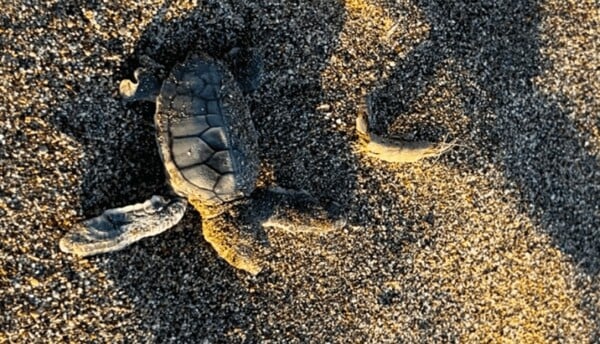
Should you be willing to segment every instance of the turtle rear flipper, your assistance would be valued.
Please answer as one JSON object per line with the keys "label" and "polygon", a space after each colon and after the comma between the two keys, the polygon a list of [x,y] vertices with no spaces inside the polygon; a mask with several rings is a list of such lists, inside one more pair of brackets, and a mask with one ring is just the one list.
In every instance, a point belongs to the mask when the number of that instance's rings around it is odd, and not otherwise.
{"label": "turtle rear flipper", "polygon": [[134,81],[127,79],[121,81],[119,87],[120,94],[126,102],[144,101],[155,102],[160,90],[161,85],[156,77],[149,69],[143,68],[137,68],[134,73]]}
{"label": "turtle rear flipper", "polygon": [[60,240],[60,248],[63,252],[83,256],[89,256],[107,252],[117,251],[143,238],[159,234],[174,226],[182,219],[186,209],[187,201],[181,198],[176,198],[169,200],[159,196],[154,196],[145,202],[118,208],[106,210],[103,214],[76,225],[74,229]]}
{"label": "turtle rear flipper", "polygon": [[256,90],[260,86],[264,67],[262,57],[256,48],[234,47],[227,53],[226,58],[230,66],[234,76],[244,94],[250,93]]}

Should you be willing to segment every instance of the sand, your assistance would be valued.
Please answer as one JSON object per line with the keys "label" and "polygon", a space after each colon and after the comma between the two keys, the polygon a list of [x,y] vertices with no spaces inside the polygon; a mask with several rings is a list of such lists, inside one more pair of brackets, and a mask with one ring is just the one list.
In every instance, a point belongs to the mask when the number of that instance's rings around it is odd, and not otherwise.
{"label": "sand", "polygon": [[[543,342],[581,343],[600,342],[600,8],[596,1],[324,1],[93,1],[22,1],[3,1],[0,24],[0,343],[191,343],[284,342],[288,343]],[[105,209],[138,202],[167,191],[152,128],[152,104],[123,105],[118,94],[119,80],[131,77],[143,54],[168,67],[181,60],[195,43],[217,57],[238,46],[252,46],[262,53],[265,71],[260,89],[247,97],[260,138],[260,155],[264,170],[282,187],[306,190],[325,203],[337,202],[349,221],[342,230],[324,234],[295,234],[267,230],[271,250],[265,270],[255,277],[229,267],[202,238],[199,214],[190,209],[182,222],[169,232],[142,241],[122,251],[81,260],[60,252],[57,242],[72,224],[100,213]],[[373,100],[371,129],[379,136],[438,142],[456,140],[458,145],[442,156],[411,164],[385,163],[359,153],[354,123],[366,94]]]}

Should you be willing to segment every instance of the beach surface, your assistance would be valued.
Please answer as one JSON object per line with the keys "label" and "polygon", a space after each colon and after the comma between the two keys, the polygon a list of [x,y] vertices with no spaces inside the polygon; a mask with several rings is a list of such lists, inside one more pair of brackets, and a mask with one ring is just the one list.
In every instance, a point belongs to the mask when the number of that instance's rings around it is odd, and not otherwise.
{"label": "beach surface", "polygon": [[[600,7],[597,1],[431,1],[427,0],[205,1],[3,1],[0,21],[0,339],[2,343],[599,343],[600,331]],[[252,47],[262,55],[264,70],[261,87],[246,96],[259,137],[262,174],[281,187],[306,191],[325,204],[335,204],[347,220],[343,229],[322,234],[292,233],[266,229],[269,246],[265,269],[255,277],[231,267],[219,257],[202,236],[200,216],[190,207],[182,222],[164,234],[142,240],[122,251],[81,259],[61,252],[57,243],[73,224],[101,213],[104,209],[140,202],[168,191],[155,141],[151,104],[124,105],[118,93],[119,81],[131,77],[145,55],[169,69],[197,45],[212,56],[223,56],[236,47]],[[386,163],[360,153],[354,124],[367,96],[371,100],[370,125],[375,134],[409,141],[454,142],[458,145],[441,156],[410,164]]]}

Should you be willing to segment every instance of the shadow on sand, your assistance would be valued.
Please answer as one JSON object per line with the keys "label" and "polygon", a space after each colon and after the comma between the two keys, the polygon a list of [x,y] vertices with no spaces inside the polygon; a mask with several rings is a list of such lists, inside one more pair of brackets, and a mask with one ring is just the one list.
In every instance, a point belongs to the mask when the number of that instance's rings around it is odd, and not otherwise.
{"label": "shadow on sand", "polygon": [[[259,156],[280,186],[307,190],[325,200],[349,200],[348,195],[338,195],[332,187],[328,192],[321,192],[317,185],[343,185],[348,194],[353,191],[355,181],[352,176],[322,172],[333,170],[338,162],[327,158],[327,151],[316,164],[305,154],[323,145],[331,150],[350,150],[346,143],[320,129],[325,127],[314,114],[321,93],[320,74],[327,62],[344,19],[343,7],[338,1],[274,6],[249,5],[242,1],[206,1],[201,8],[193,8],[183,16],[168,20],[163,19],[171,3],[167,1],[144,31],[133,54],[112,77],[114,86],[122,79],[131,77],[141,55],[148,56],[169,70],[175,63],[183,60],[192,44],[201,44],[210,56],[223,56],[232,48],[241,46],[257,48],[266,62],[263,84],[248,100],[259,135],[261,150]],[[249,342],[256,331],[252,298],[259,297],[263,303],[268,301],[271,295],[253,295],[247,290],[257,283],[267,283],[273,278],[268,271],[255,279],[235,270],[219,259],[202,237],[199,215],[189,210],[181,224],[158,237],[146,239],[127,249],[94,262],[99,265],[136,306],[136,310],[145,320],[143,326],[154,335],[156,342],[164,342],[171,338],[194,341],[206,337],[210,342],[239,339],[240,332]],[[156,147],[152,119],[153,105],[139,104],[128,108],[122,105],[122,114],[107,116],[90,104],[88,109],[78,109],[85,117],[74,120],[68,114],[58,115],[52,120],[56,127],[78,140],[86,150],[85,171],[81,194],[82,208],[86,216],[94,216],[106,209],[142,201],[154,194],[165,194],[168,189]],[[304,35],[297,38],[287,26],[307,23]],[[318,37],[320,44],[310,51],[303,51],[307,40]],[[310,32],[314,20],[329,23],[318,32]],[[109,139],[94,140],[98,134]],[[307,131],[309,121],[313,129]]]}
{"label": "shadow on sand", "polygon": [[[599,168],[597,160],[583,146],[583,139],[557,99],[563,100],[560,95],[552,99],[538,91],[532,82],[547,62],[540,54],[539,27],[540,15],[537,1],[527,0],[506,2],[488,1],[473,2],[455,1],[420,1],[416,3],[424,12],[431,27],[430,36],[401,61],[391,77],[372,93],[377,117],[375,131],[386,131],[398,113],[407,113],[414,100],[423,90],[436,81],[434,77],[435,71],[443,61],[451,59],[474,76],[479,92],[473,93],[465,86],[461,89],[465,110],[474,124],[472,129],[484,134],[478,138],[477,147],[504,169],[507,179],[515,183],[521,192],[523,211],[529,214],[553,239],[556,246],[564,253],[570,256],[581,270],[592,276],[600,273],[600,241],[597,231],[600,226],[598,190],[594,190],[594,172]],[[470,79],[458,80],[458,85],[469,85]]]}
{"label": "shadow on sand", "polygon": [[[435,68],[446,59],[454,59],[474,76],[479,89],[492,96],[484,98],[465,90],[465,107],[473,122],[483,135],[476,144],[505,169],[507,178],[517,184],[522,192],[523,208],[554,239],[556,246],[576,261],[580,269],[591,275],[600,271],[600,239],[595,233],[600,224],[597,211],[598,197],[587,185],[598,163],[583,147],[577,131],[558,103],[538,93],[532,83],[544,62],[539,54],[537,2],[530,0],[507,2],[417,1],[431,26],[430,37],[398,63],[395,71],[382,87],[372,91],[377,125],[372,129],[382,132],[388,129],[396,114],[407,112],[411,103],[434,79]],[[357,183],[355,174],[329,173],[340,169],[340,165],[358,163],[338,160],[336,152],[351,150],[346,139],[313,114],[323,93],[320,77],[346,18],[343,6],[339,1],[305,2],[265,6],[247,4],[241,1],[206,1],[201,9],[193,8],[184,16],[165,22],[164,15],[170,4],[166,3],[145,30],[132,56],[113,77],[113,85],[132,75],[140,55],[147,55],[168,68],[183,59],[189,47],[199,41],[217,56],[240,44],[259,48],[266,62],[263,86],[248,99],[260,137],[261,158],[278,183],[285,187],[302,188],[326,200],[338,200],[347,208]],[[190,210],[181,224],[158,237],[145,240],[99,263],[118,287],[133,301],[157,343],[172,339],[198,341],[205,337],[211,341],[236,340],[256,341],[268,325],[258,327],[253,323],[261,309],[254,308],[255,301],[275,307],[287,307],[286,300],[255,286],[259,284],[276,283],[279,276],[265,272],[254,279],[238,274],[217,257],[200,235],[200,216]],[[82,186],[82,208],[87,216],[95,216],[105,209],[141,201],[166,190],[162,166],[155,146],[151,106],[144,105],[107,117],[90,102],[85,119],[56,116],[53,124],[80,142],[89,157],[83,169],[87,171]],[[495,114],[495,122],[477,117],[483,113]],[[406,237],[386,247],[399,247],[412,238]],[[293,36],[299,25],[307,29],[301,36]],[[315,32],[314,22],[328,23]],[[105,42],[118,51],[120,42]],[[95,140],[94,135],[103,135],[110,140]],[[305,44],[312,40],[319,44]]]}

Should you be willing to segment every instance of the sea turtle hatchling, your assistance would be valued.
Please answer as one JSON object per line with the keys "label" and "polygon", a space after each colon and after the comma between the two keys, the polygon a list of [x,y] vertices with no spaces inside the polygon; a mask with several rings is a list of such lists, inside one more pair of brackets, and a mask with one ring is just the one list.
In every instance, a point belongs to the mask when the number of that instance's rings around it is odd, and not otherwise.
{"label": "sea turtle hatchling", "polygon": [[172,227],[182,219],[189,202],[201,214],[203,235],[221,257],[234,267],[256,274],[261,271],[264,242],[262,227],[272,227],[295,231],[328,231],[342,226],[344,221],[332,219],[328,211],[321,207],[305,192],[291,191],[275,187],[257,186],[259,164],[256,132],[240,86],[252,84],[257,74],[247,73],[236,81],[233,75],[221,61],[197,52],[191,52],[183,63],[176,64],[161,86],[150,69],[138,68],[135,73],[136,82],[122,80],[120,87],[121,95],[128,101],[156,101],[156,109],[154,118],[158,148],[173,195],[168,197],[156,196],[142,203],[107,210],[98,216],[78,224],[60,240],[60,247],[63,252],[86,256],[119,250],[145,237],[157,235]]}

